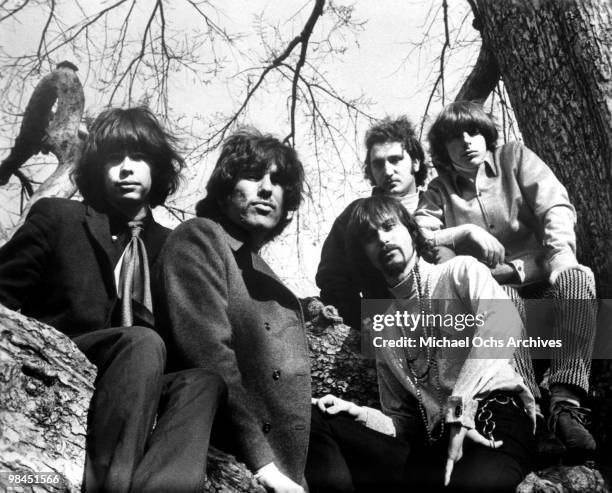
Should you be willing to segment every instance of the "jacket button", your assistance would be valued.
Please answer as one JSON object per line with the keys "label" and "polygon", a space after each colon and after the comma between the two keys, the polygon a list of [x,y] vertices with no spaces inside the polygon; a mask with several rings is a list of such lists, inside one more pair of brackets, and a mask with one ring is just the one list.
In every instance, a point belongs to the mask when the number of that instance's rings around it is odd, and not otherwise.
{"label": "jacket button", "polygon": [[262,427],[262,431],[265,433],[269,433],[271,430],[271,424],[267,422],[265,423],[264,423]]}
{"label": "jacket button", "polygon": [[462,414],[462,407],[461,405],[457,405],[455,408],[455,409],[454,413],[457,418],[461,416]]}
{"label": "jacket button", "polygon": [[281,376],[281,374],[280,370],[275,370],[272,375],[272,378],[275,380],[279,380]]}
{"label": "jacket button", "polygon": [[270,324],[267,322],[265,322],[264,325],[265,330],[270,330]]}

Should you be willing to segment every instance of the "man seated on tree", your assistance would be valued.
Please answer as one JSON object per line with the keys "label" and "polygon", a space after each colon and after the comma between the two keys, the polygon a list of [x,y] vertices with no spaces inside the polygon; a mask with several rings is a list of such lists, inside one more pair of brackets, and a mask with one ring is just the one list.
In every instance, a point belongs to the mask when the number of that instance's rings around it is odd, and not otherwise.
{"label": "man seated on tree", "polygon": [[163,341],[153,329],[155,312],[151,301],[150,270],[169,232],[152,218],[151,207],[163,204],[167,196],[177,188],[183,161],[174,148],[172,137],[164,131],[153,114],[145,108],[107,109],[96,118],[73,173],[84,202],[55,198],[41,199],[33,205],[24,224],[0,251],[0,303],[48,324],[69,336],[98,369],[88,420],[84,491],[194,491],[202,485],[212,419],[223,384],[217,376],[196,370],[164,375],[166,350]]}
{"label": "man seated on tree", "polygon": [[[436,245],[451,247],[458,253],[472,255],[490,268],[493,276],[511,295],[526,298],[546,298],[554,300],[555,311],[552,329],[556,338],[562,340],[563,348],[551,362],[548,382],[550,390],[550,424],[574,460],[592,455],[597,445],[585,426],[588,410],[580,407],[587,394],[596,323],[595,283],[591,269],[578,263],[576,257],[575,210],[564,187],[545,163],[529,149],[514,141],[497,147],[498,133],[493,120],[478,103],[456,102],[444,108],[430,129],[429,136],[432,157],[439,175],[421,197],[415,220]],[[540,327],[527,327],[529,332]]]}
{"label": "man seated on tree", "polygon": [[[375,355],[382,412],[328,395],[316,400],[317,410],[313,411],[313,429],[325,437],[310,445],[307,466],[307,478],[314,491],[351,491],[485,492],[513,492],[531,467],[535,413],[533,397],[513,365],[513,348],[493,349],[475,340],[507,341],[520,335],[522,323],[517,310],[485,266],[470,256],[458,256],[440,265],[429,264],[421,257],[430,247],[412,217],[398,201],[390,197],[379,195],[358,200],[347,224],[350,258],[361,265],[370,264],[382,274],[395,302],[379,304],[373,315],[379,326],[372,325],[372,336],[367,343]],[[470,319],[479,321],[469,327],[457,321]],[[393,316],[400,313],[409,316],[407,323]],[[440,315],[452,318],[452,323],[440,323]],[[442,343],[433,345],[424,342],[432,339]]]}
{"label": "man seated on tree", "polygon": [[226,406],[218,413],[220,421],[213,431],[213,443],[242,460],[265,487],[276,492],[303,492],[303,478],[310,425],[310,403],[311,393],[309,355],[302,312],[298,299],[281,281],[258,253],[260,249],[283,231],[300,205],[303,183],[303,168],[295,151],[275,138],[251,129],[237,132],[224,142],[217,162],[207,186],[207,195],[196,207],[197,217],[182,224],[171,234],[160,257],[157,288],[170,365],[174,368],[205,368],[219,373],[229,388]]}
{"label": "man seated on tree", "polygon": [[[368,130],[365,137],[366,155],[364,166],[365,176],[373,186],[372,194],[383,194],[397,197],[411,214],[415,211],[419,200],[418,188],[424,185],[427,172],[424,162],[424,153],[411,122],[405,116],[397,119],[386,118]],[[320,297],[324,303],[334,305],[348,325],[359,328],[361,315],[360,306],[362,296],[370,298],[389,298],[385,282],[380,273],[370,267],[353,265],[348,261],[346,241],[347,237],[346,230],[349,217],[357,202],[353,201],[336,219],[322,249],[321,258],[316,277],[316,282],[321,291]]]}

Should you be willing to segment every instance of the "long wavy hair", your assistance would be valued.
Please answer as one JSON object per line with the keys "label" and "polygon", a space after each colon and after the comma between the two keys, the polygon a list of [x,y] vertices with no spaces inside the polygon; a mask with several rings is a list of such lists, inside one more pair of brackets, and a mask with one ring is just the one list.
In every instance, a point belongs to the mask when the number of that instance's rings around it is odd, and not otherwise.
{"label": "long wavy hair", "polygon": [[147,201],[153,207],[163,204],[168,196],[176,191],[180,183],[180,174],[185,162],[176,149],[176,138],[165,131],[153,113],[146,107],[134,107],[129,109],[114,108],[108,109],[99,114],[91,126],[89,135],[83,145],[81,156],[72,174],[73,179],[86,202],[98,209],[104,210],[108,208],[103,185],[104,179],[104,166],[112,154],[135,153],[143,154],[151,169],[152,185]]}
{"label": "long wavy hair", "polygon": [[304,172],[302,164],[295,150],[271,135],[262,133],[255,128],[244,128],[233,134],[224,141],[221,148],[221,152],[206,187],[207,195],[196,206],[196,216],[202,216],[212,213],[223,213],[222,204],[232,192],[237,181],[246,174],[258,176],[263,176],[272,163],[277,165],[277,178],[283,189],[283,215],[277,226],[271,231],[265,241],[269,241],[280,234],[291,221],[293,214],[301,205],[304,180]]}
{"label": "long wavy hair", "polygon": [[362,262],[366,260],[369,264],[364,249],[364,239],[369,237],[373,231],[378,229],[388,218],[397,218],[408,230],[417,255],[431,259],[433,244],[425,238],[421,230],[414,219],[400,201],[392,196],[378,194],[358,200],[350,215],[347,230],[346,247],[352,260]]}
{"label": "long wavy hair", "polygon": [[444,172],[451,168],[452,163],[446,149],[446,143],[466,131],[471,134],[480,133],[485,138],[487,150],[492,151],[497,147],[498,131],[492,116],[485,112],[481,104],[468,101],[459,101],[447,105],[438,116],[429,131],[428,136],[432,161],[437,172]]}

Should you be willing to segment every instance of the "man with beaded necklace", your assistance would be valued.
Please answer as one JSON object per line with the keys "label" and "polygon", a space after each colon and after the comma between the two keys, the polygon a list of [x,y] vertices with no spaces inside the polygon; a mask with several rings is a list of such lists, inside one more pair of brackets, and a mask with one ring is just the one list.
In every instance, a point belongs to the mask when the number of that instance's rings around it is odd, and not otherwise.
{"label": "man with beaded necklace", "polygon": [[[385,347],[376,350],[377,368],[382,412],[329,395],[317,400],[317,408],[326,415],[337,415],[340,420],[350,417],[365,426],[395,437],[409,450],[402,483],[406,486],[448,491],[513,491],[531,467],[535,410],[533,397],[514,368],[510,351],[497,357],[481,348],[472,347],[464,352],[443,348],[412,349]],[[521,317],[488,270],[471,257],[459,256],[446,263],[438,265],[429,264],[420,257],[428,246],[412,217],[396,200],[383,196],[374,196],[357,202],[347,225],[354,262],[368,262],[383,275],[393,296],[399,300],[414,300],[420,314],[431,313],[439,299],[454,302],[445,305],[447,313],[484,314],[483,323],[474,330],[473,336],[505,340],[511,335],[521,337]],[[423,335],[463,338],[463,334],[452,334],[456,329],[429,328],[420,326]],[[386,338],[404,335],[397,327],[392,327]],[[335,435],[340,450],[347,449],[343,445],[344,436]]]}

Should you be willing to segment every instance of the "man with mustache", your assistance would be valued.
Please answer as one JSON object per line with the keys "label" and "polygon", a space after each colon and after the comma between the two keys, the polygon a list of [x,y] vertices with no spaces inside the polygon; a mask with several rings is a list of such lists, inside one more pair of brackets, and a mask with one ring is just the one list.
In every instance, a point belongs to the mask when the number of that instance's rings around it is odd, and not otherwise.
{"label": "man with mustache", "polygon": [[43,198],[34,204],[24,224],[0,250],[0,304],[51,325],[68,336],[98,369],[93,397],[89,407],[84,485],[85,492],[172,491],[195,491],[203,482],[210,430],[217,400],[224,386],[218,377],[201,370],[164,374],[166,350],[163,341],[154,330],[157,307],[152,304],[149,273],[170,231],[154,221],[151,208],[163,204],[169,194],[176,190],[183,161],[175,149],[173,137],[166,133],[156,118],[147,108],[106,109],[93,122],[73,176],[84,202],[55,198]]}
{"label": "man with mustache", "polygon": [[219,422],[214,431],[213,444],[236,455],[267,489],[277,492],[304,492],[304,471],[310,426],[310,367],[303,316],[298,299],[281,281],[258,253],[262,247],[282,232],[300,205],[303,182],[303,168],[295,151],[275,138],[252,129],[240,131],[226,139],[207,186],[207,196],[196,206],[197,217],[182,224],[172,233],[161,255],[157,295],[163,308],[161,315],[171,369],[204,368],[219,374],[228,386],[227,402],[218,414]]}
{"label": "man with mustache", "polygon": [[[364,174],[373,186],[372,195],[380,194],[392,196],[400,200],[403,206],[411,213],[416,209],[419,197],[418,188],[423,186],[428,172],[424,164],[424,153],[411,122],[405,116],[396,119],[386,118],[369,129],[365,136],[366,156],[364,164]],[[346,231],[348,219],[357,202],[355,201],[348,206],[335,221],[322,248],[321,258],[316,277],[317,286],[321,289],[321,298],[324,303],[334,305],[347,324],[356,328],[360,327],[360,306],[362,296],[369,298],[387,298],[388,294],[385,283],[379,272],[368,266],[356,266],[350,263],[347,258]]]}
{"label": "man with mustache", "polygon": [[[420,314],[451,314],[456,319],[469,315],[482,317],[471,329],[419,322],[411,333],[401,323],[392,322],[376,334],[389,343],[411,338],[415,345],[379,344],[371,340],[375,354],[382,412],[328,395],[317,400],[313,418],[327,438],[325,447],[310,447],[308,459],[307,478],[323,476],[319,471],[328,471],[331,484],[349,476],[352,483],[340,491],[513,492],[531,466],[535,414],[534,399],[513,365],[511,349],[492,351],[476,344],[460,349],[450,347],[424,348],[418,341],[422,338],[434,337],[447,341],[454,341],[469,337],[504,341],[521,334],[521,319],[516,309],[486,268],[472,257],[459,256],[439,265],[427,263],[422,256],[430,247],[410,214],[393,198],[379,195],[359,200],[349,218],[350,259],[361,264],[369,263],[381,273],[396,303],[380,315],[390,315],[395,309]],[[334,464],[334,469],[326,468],[326,462]]]}

